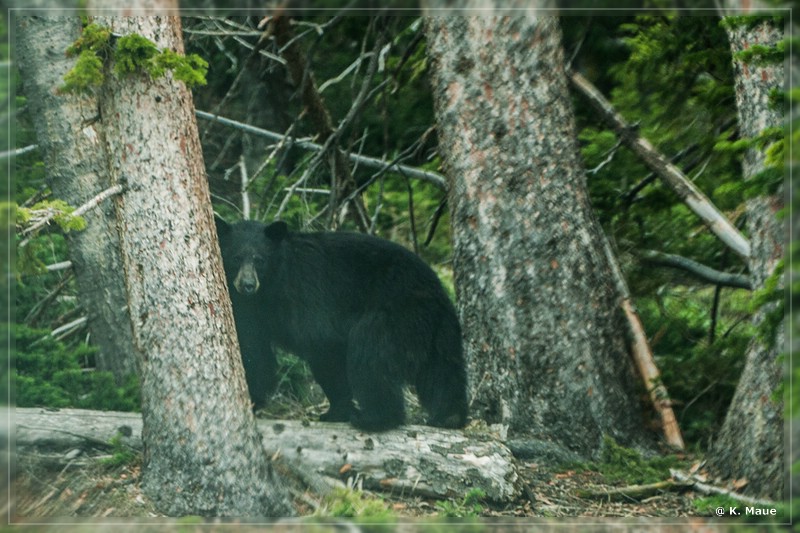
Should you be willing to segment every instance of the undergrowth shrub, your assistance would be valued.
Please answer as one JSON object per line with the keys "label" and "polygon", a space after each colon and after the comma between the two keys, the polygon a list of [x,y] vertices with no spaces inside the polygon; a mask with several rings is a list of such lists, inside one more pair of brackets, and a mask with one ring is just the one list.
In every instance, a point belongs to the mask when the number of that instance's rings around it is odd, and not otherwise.
{"label": "undergrowth shrub", "polygon": [[13,371],[14,397],[16,405],[22,407],[67,407],[106,410],[131,411],[139,410],[140,402],[138,381],[134,375],[121,385],[116,384],[113,376],[110,372],[94,370],[81,364],[92,360],[97,348],[82,343],[71,349],[50,335],[49,331],[36,329],[17,324],[13,328],[14,341],[13,357],[14,367]]}

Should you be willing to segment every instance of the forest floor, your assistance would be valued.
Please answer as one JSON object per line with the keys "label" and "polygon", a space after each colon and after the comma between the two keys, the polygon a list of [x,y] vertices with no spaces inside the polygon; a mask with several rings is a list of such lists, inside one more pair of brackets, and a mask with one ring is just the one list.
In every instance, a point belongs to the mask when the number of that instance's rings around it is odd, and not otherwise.
{"label": "forest floor", "polygon": [[[558,467],[520,460],[517,465],[523,494],[515,501],[500,505],[480,500],[479,495],[464,495],[465,499],[444,501],[412,496],[391,495],[341,489],[325,495],[311,493],[303,486],[290,486],[297,515],[317,524],[330,520],[340,522],[355,514],[360,525],[366,522],[394,523],[408,520],[440,523],[444,520],[461,519],[466,521],[527,523],[544,520],[548,523],[570,520],[577,525],[599,521],[605,524],[635,520],[635,531],[652,521],[680,525],[676,531],[684,531],[688,520],[694,530],[727,521],[714,517],[714,508],[741,505],[730,498],[706,495],[689,488],[670,484],[669,467],[703,473],[698,462],[689,456],[643,459],[630,449],[614,448],[605,463],[585,463]],[[203,523],[199,517],[168,519],[156,509],[141,487],[141,453],[111,453],[106,449],[92,453],[78,450],[52,453],[21,451],[9,465],[13,481],[0,496],[0,506],[11,523],[45,523],[55,525],[91,519],[92,523],[107,521],[157,522],[188,526]],[[309,416],[307,404],[267,414],[293,418],[301,408]],[[643,491],[639,488],[664,481],[666,486]],[[623,496],[614,498],[612,492],[627,487]],[[410,418],[416,416],[412,405]]]}
{"label": "forest floor", "polygon": [[[14,466],[16,476],[11,487],[11,500],[15,511],[11,521],[84,517],[103,518],[107,517],[152,518],[162,517],[141,489],[141,460],[138,455],[125,464],[115,464],[114,455],[88,455],[84,453],[74,458],[62,455],[44,455],[20,454]],[[551,471],[531,463],[521,463],[520,472],[526,490],[524,496],[515,502],[500,506],[485,503],[439,502],[425,498],[388,496],[362,492],[357,498],[361,501],[382,501],[389,515],[404,517],[460,516],[465,517],[538,517],[549,518],[572,517],[680,517],[701,516],[693,501],[702,495],[690,492],[663,491],[639,500],[613,502],[606,500],[580,497],[578,491],[589,488],[600,491],[614,489],[618,484],[609,484],[601,473],[588,470]],[[304,492],[295,494],[296,507],[300,515],[317,515],[336,506],[318,496]]]}
{"label": "forest floor", "polygon": [[[343,489],[327,495],[312,494],[303,486],[290,486],[298,516],[313,517],[316,522],[328,516],[338,520],[354,514],[360,515],[360,523],[371,518],[381,522],[410,519],[419,520],[437,520],[460,517],[467,520],[584,519],[674,518],[704,517],[714,513],[705,496],[694,491],[672,487],[653,490],[617,501],[603,495],[621,487],[634,487],[643,483],[621,478],[619,471],[608,470],[607,465],[583,464],[553,468],[531,462],[519,461],[518,470],[521,480],[522,496],[515,501],[500,505],[468,498],[460,500],[440,501],[419,497],[381,494]],[[111,520],[121,517],[135,521],[164,519],[141,488],[141,453],[112,454],[106,449],[95,453],[74,451],[69,453],[20,451],[10,466],[14,474],[9,496],[0,500],[12,522],[37,522],[62,523],[86,518]],[[635,475],[650,467],[650,463],[635,462],[625,467]],[[681,466],[689,466],[689,458],[680,458]],[[593,491],[595,496],[588,497],[580,492]]]}

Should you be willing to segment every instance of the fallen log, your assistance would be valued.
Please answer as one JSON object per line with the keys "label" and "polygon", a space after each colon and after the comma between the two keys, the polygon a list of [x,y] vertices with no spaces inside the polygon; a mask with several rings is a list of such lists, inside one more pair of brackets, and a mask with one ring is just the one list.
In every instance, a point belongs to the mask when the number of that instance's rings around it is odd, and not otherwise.
{"label": "fallen log", "polygon": [[[381,433],[365,433],[345,423],[331,423],[257,419],[266,451],[278,460],[337,482],[349,482],[369,490],[414,496],[441,498],[463,497],[471,488],[483,488],[487,499],[497,502],[511,501],[520,495],[520,484],[513,456],[506,446],[489,435],[412,425]],[[0,411],[0,436],[4,441],[13,426],[16,451],[29,449],[70,452],[76,449],[94,449],[107,450],[120,445],[142,451],[142,419],[139,413],[108,412],[71,409],[49,410],[37,408],[19,408]]]}

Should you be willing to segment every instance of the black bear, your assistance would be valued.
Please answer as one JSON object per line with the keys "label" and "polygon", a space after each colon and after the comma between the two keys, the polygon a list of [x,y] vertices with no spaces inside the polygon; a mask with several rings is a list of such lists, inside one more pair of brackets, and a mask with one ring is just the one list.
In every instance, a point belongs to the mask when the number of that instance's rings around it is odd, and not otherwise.
{"label": "black bear", "polygon": [[290,232],[283,221],[268,225],[246,220],[232,225],[217,218],[217,230],[250,394],[256,406],[262,405],[275,383],[276,362],[273,347],[279,347],[304,359],[330,402],[329,410],[320,417],[324,421],[349,421],[360,429],[383,430],[403,424],[405,416],[403,385],[413,384],[422,406],[428,410],[428,424],[443,427],[463,427],[467,416],[466,376],[460,327],[452,304],[435,273],[417,255],[390,241],[357,233],[335,232],[306,233]]}

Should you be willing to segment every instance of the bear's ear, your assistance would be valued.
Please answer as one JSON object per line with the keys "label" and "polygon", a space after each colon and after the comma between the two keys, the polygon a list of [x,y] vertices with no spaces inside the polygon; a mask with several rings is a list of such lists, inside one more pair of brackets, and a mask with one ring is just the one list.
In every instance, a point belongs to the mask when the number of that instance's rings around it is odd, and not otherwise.
{"label": "bear's ear", "polygon": [[215,214],[214,217],[218,237],[222,237],[228,234],[231,230],[231,226],[222,218]]}
{"label": "bear's ear", "polygon": [[265,236],[274,241],[280,241],[286,236],[288,232],[288,228],[287,224],[283,221],[277,221],[265,227],[264,232]]}

